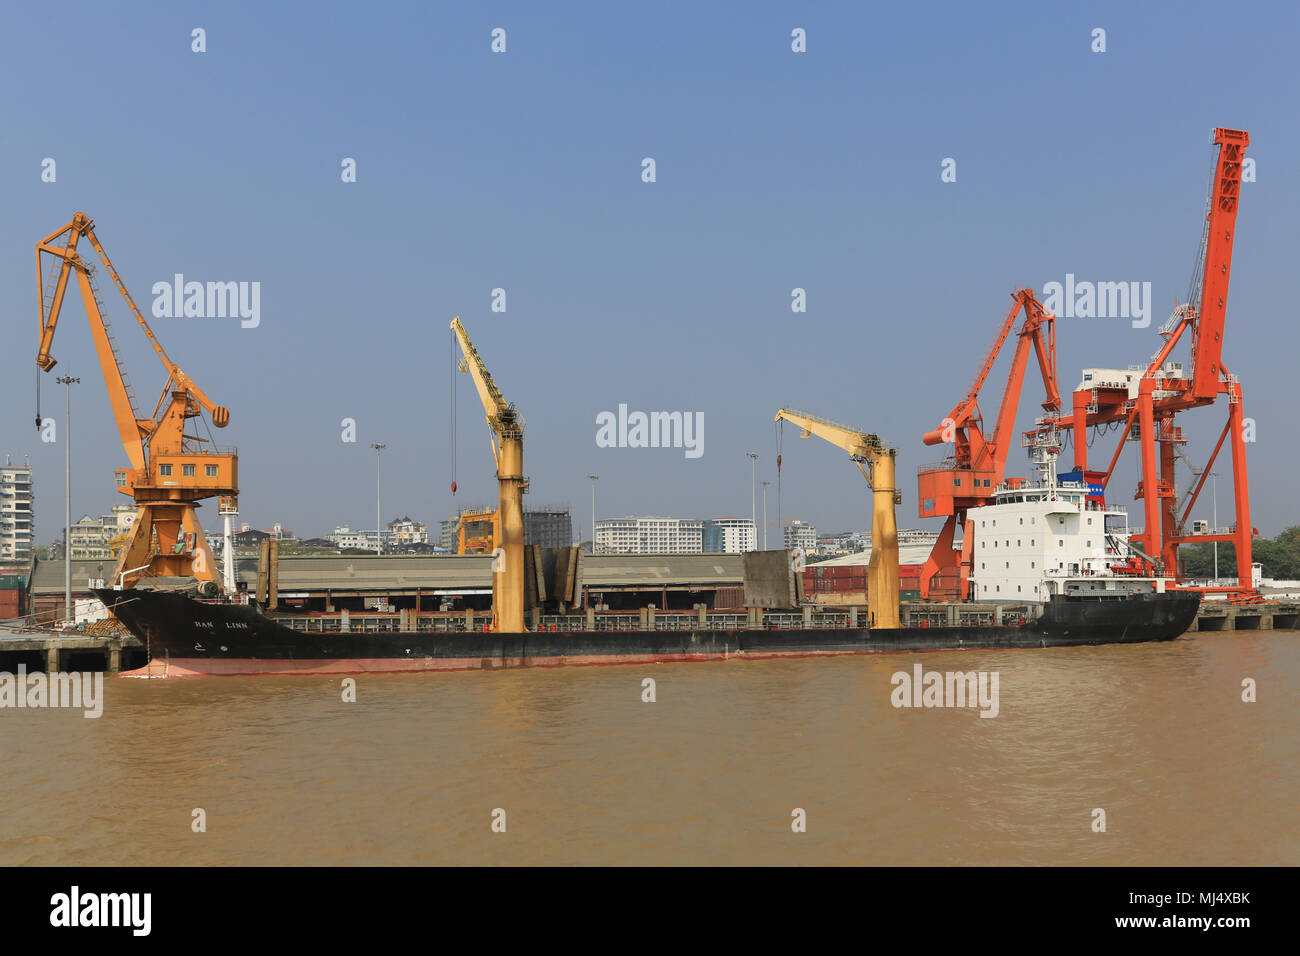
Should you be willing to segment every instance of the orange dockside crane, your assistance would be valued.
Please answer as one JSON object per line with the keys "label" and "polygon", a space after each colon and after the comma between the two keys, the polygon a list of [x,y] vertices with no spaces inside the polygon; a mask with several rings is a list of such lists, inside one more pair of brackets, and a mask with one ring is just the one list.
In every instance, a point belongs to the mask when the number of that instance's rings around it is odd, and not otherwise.
{"label": "orange dockside crane", "polygon": [[[934,596],[965,599],[972,560],[973,535],[965,523],[968,509],[993,503],[993,494],[1003,480],[1030,349],[1036,354],[1046,393],[1043,409],[1053,413],[1061,409],[1056,369],[1055,316],[1044,308],[1030,289],[1022,288],[1012,294],[1012,305],[967,394],[946,417],[940,427],[922,436],[926,445],[954,443],[953,456],[939,463],[922,466],[918,474],[918,508],[920,517],[943,517],[947,519],[920,576],[920,596],[929,600],[939,575],[945,592]],[[1025,315],[993,432],[986,436],[978,396],[1022,309]],[[953,545],[958,522],[963,525],[963,548],[959,564]]]}
{"label": "orange dockside crane", "polygon": [[[1179,305],[1159,331],[1166,341],[1148,364],[1129,370],[1087,370],[1068,411],[1062,409],[1056,370],[1054,318],[1027,288],[1013,294],[1014,303],[966,398],[959,402],[940,427],[924,435],[926,445],[954,442],[954,454],[943,462],[922,466],[918,473],[919,515],[948,518],[921,575],[921,597],[966,598],[971,558],[972,532],[965,524],[961,557],[953,550],[954,532],[969,508],[989,504],[1003,478],[1030,345],[1036,351],[1046,390],[1045,413],[1022,439],[1026,447],[1042,443],[1059,449],[1065,436],[1072,442],[1074,479],[1107,488],[1126,442],[1139,444],[1141,476],[1133,498],[1143,502],[1144,529],[1130,535],[1130,543],[1144,556],[1145,574],[1172,575],[1182,585],[1178,546],[1185,543],[1232,542],[1239,576],[1235,585],[1195,589],[1225,592],[1235,601],[1259,601],[1252,579],[1252,544],[1246,452],[1246,429],[1240,380],[1223,366],[1222,356],[1232,252],[1248,132],[1216,127],[1210,143],[1219,147],[1188,304]],[[1191,409],[1214,404],[1220,395],[1228,396],[1227,420],[1207,464],[1197,472],[1195,485],[1180,503],[1177,497],[1174,463],[1186,441],[1175,416]],[[1232,461],[1235,522],[1229,527],[1187,533],[1189,516],[1225,442],[1229,443]],[[992,437],[984,436],[978,395],[1021,308],[1027,314]],[[1089,470],[1089,429],[1122,423],[1122,434],[1105,471]],[[1190,372],[1168,358],[1185,334],[1191,339]],[[1087,371],[1119,373],[1101,381]]]}
{"label": "orange dockside crane", "polygon": [[[113,582],[129,588],[145,577],[168,576],[193,577],[220,588],[220,577],[196,514],[197,501],[219,495],[223,510],[235,508],[238,491],[238,458],[234,448],[216,448],[210,439],[184,433],[187,422],[207,412],[213,425],[221,429],[229,423],[229,410],[212,402],[166,354],[112,265],[87,216],[79,211],[69,223],[36,244],[39,288],[40,343],[36,363],[46,373],[57,364],[50,351],[71,273],[75,272],[110,399],[110,404],[130,467],[116,470],[116,491],[132,496],[139,511],[129,538],[119,553]],[[76,250],[82,236],[90,243],[164,366],[168,376],[152,417],[141,417],[122,365],[92,270]],[[47,283],[43,267],[49,262],[58,273]]]}
{"label": "orange dockside crane", "polygon": [[[1177,548],[1184,543],[1230,542],[1235,545],[1237,584],[1194,588],[1226,594],[1235,601],[1253,602],[1261,599],[1253,583],[1252,537],[1259,532],[1251,526],[1242,388],[1240,380],[1223,365],[1222,356],[1233,246],[1245,155],[1250,139],[1248,131],[1218,128],[1211,131],[1210,144],[1219,146],[1188,303],[1177,306],[1159,331],[1166,341],[1131,387],[1082,387],[1074,392],[1072,414],[1045,418],[1034,431],[1069,430],[1073,437],[1075,471],[1107,486],[1127,440],[1139,443],[1141,476],[1133,499],[1143,501],[1145,527],[1131,538],[1157,568],[1183,582]],[[1183,411],[1214,404],[1220,395],[1227,395],[1227,419],[1215,447],[1192,489],[1180,503],[1176,497],[1175,460],[1186,441],[1175,417]],[[1235,520],[1231,526],[1188,535],[1186,523],[1225,442],[1230,442]],[[1123,433],[1105,472],[1088,472],[1088,428],[1122,421]],[[1176,344],[1190,332],[1190,373],[1168,360]]]}

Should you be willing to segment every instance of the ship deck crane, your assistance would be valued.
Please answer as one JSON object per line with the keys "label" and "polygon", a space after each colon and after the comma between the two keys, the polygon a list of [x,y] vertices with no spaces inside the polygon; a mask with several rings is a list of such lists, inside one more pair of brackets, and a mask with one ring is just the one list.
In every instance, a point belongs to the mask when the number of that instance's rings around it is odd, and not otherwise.
{"label": "ship deck crane", "polygon": [[[920,517],[943,517],[947,519],[920,576],[921,597],[929,598],[934,577],[942,571],[959,567],[953,547],[957,522],[963,522],[963,550],[960,562],[960,597],[965,597],[970,570],[973,536],[964,521],[968,509],[992,503],[994,493],[1003,480],[1030,351],[1036,355],[1046,394],[1042,407],[1050,413],[1059,411],[1061,405],[1056,367],[1055,316],[1041,304],[1031,289],[1021,288],[1012,294],[1013,302],[967,394],[937,428],[922,437],[926,445],[953,442],[954,454],[943,462],[922,466],[918,473],[918,509]],[[986,436],[978,396],[1022,310],[1026,317],[1017,335],[1017,344],[993,432]]]}
{"label": "ship deck crane", "polygon": [[783,408],[776,413],[775,422],[789,421],[800,427],[804,438],[816,436],[846,451],[865,477],[873,493],[872,528],[872,551],[868,569],[868,603],[872,626],[881,629],[896,629],[900,627],[899,608],[899,555],[895,506],[901,502],[901,495],[896,486],[895,473],[896,449],[889,447],[876,435],[799,410]]}
{"label": "ship deck crane", "polygon": [[[224,428],[229,422],[229,410],[214,403],[168,356],[134,302],[95,233],[93,221],[78,211],[71,221],[36,244],[39,291],[40,340],[36,364],[45,373],[56,366],[51,350],[70,276],[75,273],[108,392],[112,412],[130,467],[116,470],[116,491],[131,496],[139,509],[130,536],[119,552],[114,579],[129,587],[145,576],[191,576],[218,586],[220,578],[196,513],[197,501],[219,495],[223,508],[233,508],[238,494],[237,451],[232,448],[217,448],[210,439],[185,433],[187,423],[206,412],[214,426]],[[83,236],[91,245],[168,374],[152,416],[140,415],[94,280],[94,270],[77,251]],[[58,270],[48,284],[43,270],[47,263]]]}
{"label": "ship deck crane", "polygon": [[506,402],[458,318],[454,317],[450,325],[460,346],[464,361],[460,368],[471,376],[485,411],[487,423],[493,434],[492,448],[498,483],[499,538],[497,544],[498,555],[493,567],[493,631],[507,633],[524,633],[524,540],[522,495],[527,491],[528,481],[522,472],[524,422],[514,405]]}

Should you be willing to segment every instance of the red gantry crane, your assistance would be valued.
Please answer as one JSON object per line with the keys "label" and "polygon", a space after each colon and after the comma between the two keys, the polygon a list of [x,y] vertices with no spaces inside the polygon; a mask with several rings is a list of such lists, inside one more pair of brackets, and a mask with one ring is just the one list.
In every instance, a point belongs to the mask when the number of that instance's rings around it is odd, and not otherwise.
{"label": "red gantry crane", "polygon": [[[1075,470],[1089,482],[1108,485],[1126,441],[1137,441],[1141,451],[1141,475],[1134,498],[1142,501],[1146,526],[1130,540],[1145,554],[1156,572],[1181,576],[1177,547],[1183,543],[1232,542],[1236,548],[1237,584],[1231,587],[1208,587],[1199,590],[1226,592],[1242,600],[1258,600],[1252,580],[1252,536],[1258,532],[1251,527],[1241,382],[1222,363],[1228,290],[1244,156],[1250,138],[1247,131],[1215,128],[1210,142],[1219,147],[1190,295],[1159,330],[1166,342],[1144,370],[1105,376],[1106,370],[1086,370],[1082,386],[1074,392],[1071,416],[1047,416],[1031,434],[1066,428],[1072,433]],[[1175,417],[1182,411],[1213,404],[1221,394],[1228,396],[1227,420],[1215,447],[1193,488],[1181,506],[1176,498],[1175,461],[1185,440]],[[1189,534],[1186,529],[1188,519],[1225,440],[1231,447],[1235,523],[1230,527]],[[1123,433],[1105,471],[1088,471],[1088,428],[1122,421]],[[1167,359],[1184,335],[1191,335],[1190,369]]]}
{"label": "red gantry crane", "polygon": [[[1055,316],[1040,303],[1032,290],[1023,287],[1012,294],[1012,305],[967,394],[936,429],[922,437],[926,445],[954,442],[954,454],[943,462],[922,466],[918,473],[918,508],[920,517],[946,517],[946,521],[920,576],[920,596],[930,599],[932,586],[946,598],[965,598],[971,565],[973,536],[965,518],[968,509],[989,504],[1004,475],[1030,350],[1036,355],[1047,396],[1042,406],[1049,412],[1060,412],[1056,370]],[[1017,345],[993,432],[986,436],[979,401],[980,392],[1021,311],[1026,317],[1017,335]],[[959,562],[953,545],[957,523],[963,524],[963,551]],[[936,576],[940,576],[941,586],[936,586]]]}

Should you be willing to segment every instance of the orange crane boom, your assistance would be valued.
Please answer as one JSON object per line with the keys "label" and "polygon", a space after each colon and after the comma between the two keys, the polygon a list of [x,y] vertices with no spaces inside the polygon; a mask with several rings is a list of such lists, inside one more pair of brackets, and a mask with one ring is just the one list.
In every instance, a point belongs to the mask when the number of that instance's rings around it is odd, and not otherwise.
{"label": "orange crane boom", "polygon": [[[239,490],[237,452],[232,448],[218,449],[206,438],[185,434],[186,423],[207,413],[213,425],[221,429],[229,423],[229,410],[214,403],[167,355],[129,293],[95,233],[93,221],[78,211],[71,221],[36,244],[39,297],[40,338],[36,363],[46,373],[57,364],[51,351],[71,274],[76,276],[109,397],[110,406],[130,467],[115,471],[116,491],[132,496],[139,510],[129,538],[119,555],[114,577],[127,587],[148,576],[191,576],[220,586],[220,579],[196,513],[197,501],[218,495],[232,507]],[[94,280],[94,271],[77,250],[83,236],[91,245],[168,374],[152,416],[140,415]],[[58,270],[47,284],[44,267],[50,261]]]}

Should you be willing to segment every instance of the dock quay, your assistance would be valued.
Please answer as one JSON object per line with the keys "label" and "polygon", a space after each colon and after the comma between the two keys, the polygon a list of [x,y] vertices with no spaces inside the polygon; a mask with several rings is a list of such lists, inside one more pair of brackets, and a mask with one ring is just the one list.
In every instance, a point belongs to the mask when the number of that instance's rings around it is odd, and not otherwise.
{"label": "dock quay", "polygon": [[1265,602],[1257,604],[1229,604],[1225,602],[1206,601],[1202,603],[1194,623],[1188,632],[1238,630],[1295,630],[1300,622],[1300,603],[1286,602]]}
{"label": "dock quay", "polygon": [[81,632],[60,633],[0,629],[0,671],[14,673],[19,665],[24,665],[29,672],[42,671],[46,673],[61,671],[102,671],[114,675],[121,670],[144,666],[147,662],[146,650],[139,640],[129,634],[104,634]]}

